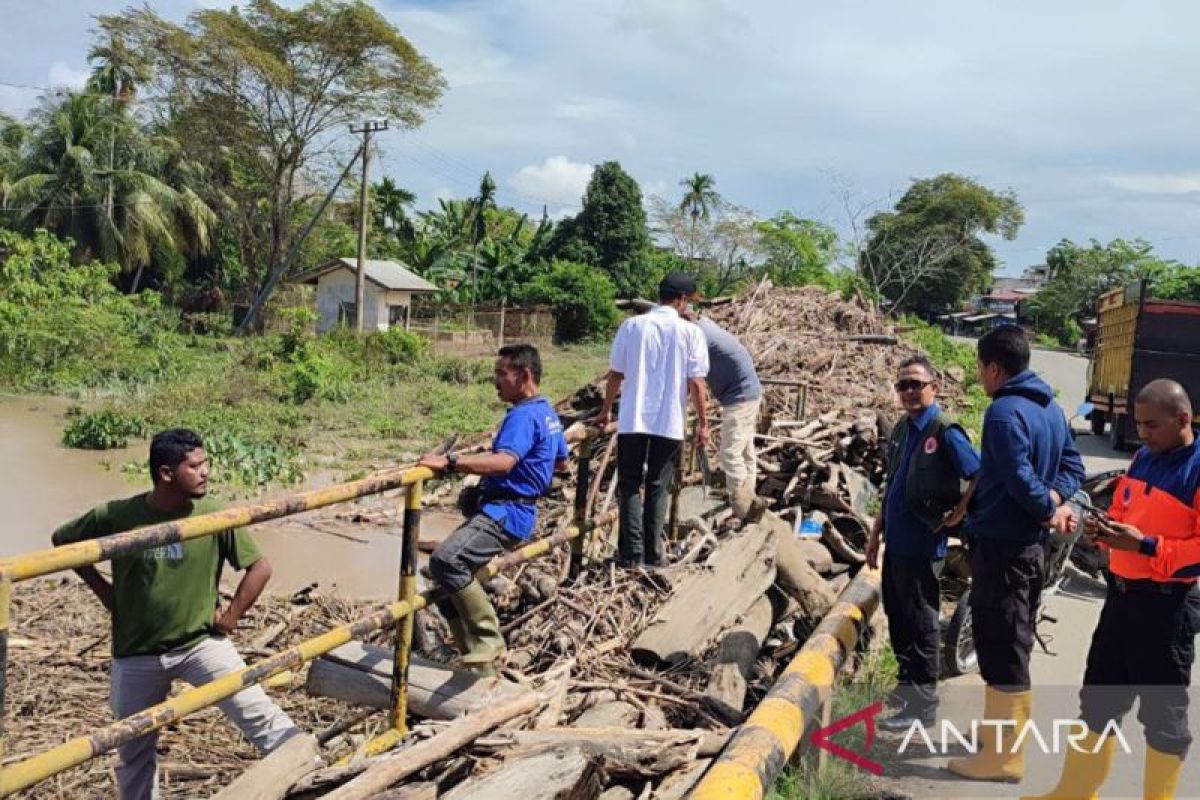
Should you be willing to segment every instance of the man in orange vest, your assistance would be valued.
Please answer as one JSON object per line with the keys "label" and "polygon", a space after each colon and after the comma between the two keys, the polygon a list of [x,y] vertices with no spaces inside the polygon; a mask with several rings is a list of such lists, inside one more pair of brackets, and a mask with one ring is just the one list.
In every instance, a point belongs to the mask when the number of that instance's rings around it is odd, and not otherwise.
{"label": "man in orange vest", "polygon": [[1113,720],[1118,724],[1137,698],[1147,743],[1143,797],[1172,798],[1191,739],[1188,726],[1188,689],[1194,657],[1194,638],[1200,630],[1200,593],[1196,586],[1200,571],[1200,452],[1192,427],[1192,405],[1184,389],[1174,380],[1158,379],[1146,385],[1136,397],[1135,418],[1138,434],[1144,444],[1117,485],[1108,518],[1089,518],[1085,531],[1110,552],[1110,576],[1107,596],[1091,643],[1080,698],[1081,718],[1089,730],[1081,741],[1071,743],[1058,785],[1043,798],[1094,798],[1111,769],[1116,753],[1115,737],[1100,735]]}

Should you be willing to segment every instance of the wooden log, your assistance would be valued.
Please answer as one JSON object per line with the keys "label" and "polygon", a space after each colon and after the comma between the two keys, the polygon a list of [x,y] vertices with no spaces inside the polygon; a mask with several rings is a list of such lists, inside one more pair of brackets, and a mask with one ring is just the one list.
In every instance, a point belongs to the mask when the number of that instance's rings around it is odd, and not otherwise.
{"label": "wooden log", "polygon": [[646,705],[643,710],[641,722],[641,728],[647,730],[664,730],[670,727],[669,722],[663,710],[657,705],[651,703]]}
{"label": "wooden log", "polygon": [[295,735],[264,758],[246,770],[231,784],[214,796],[214,800],[280,800],[285,797],[289,788],[297,781],[320,768],[324,763],[320,753],[320,746],[316,737],[309,734]]}
{"label": "wooden log", "polygon": [[673,772],[693,762],[697,755],[699,743],[694,737],[687,737],[677,741],[642,741],[624,742],[613,740],[578,739],[569,745],[544,743],[506,749],[503,754],[508,761],[534,753],[553,751],[560,751],[566,747],[579,750],[588,756],[596,759],[604,774],[610,776],[645,778],[656,778]]}
{"label": "wooden log", "polygon": [[704,645],[730,625],[764,594],[775,579],[776,532],[772,527],[754,524],[746,527],[738,534],[722,540],[702,566],[688,567],[674,579],[674,591],[660,608],[657,615],[632,644],[631,655],[641,664],[676,664],[700,656]]}
{"label": "wooden log", "polygon": [[805,559],[815,570],[823,575],[828,575],[834,571],[833,557],[828,548],[821,542],[799,537],[792,537],[794,550],[803,555]]}
{"label": "wooden log", "polygon": [[764,594],[750,608],[740,621],[723,635],[705,692],[709,696],[718,701],[718,707],[725,707],[735,713],[725,716],[722,721],[732,725],[739,721],[744,704],[748,683],[756,661],[773,621],[771,600]]}
{"label": "wooden log", "polygon": [[814,512],[810,516],[822,526],[821,540],[835,557],[844,563],[853,564],[861,564],[865,562],[865,555],[853,547],[842,534],[833,525],[827,516],[821,512]]}
{"label": "wooden log", "polygon": [[374,763],[353,780],[325,796],[326,800],[363,800],[383,791],[428,765],[444,759],[485,733],[515,717],[531,712],[538,707],[540,700],[534,692],[528,692],[495,703],[459,718],[433,736]]}
{"label": "wooden log", "polygon": [[617,747],[647,745],[663,746],[695,742],[698,756],[709,757],[717,755],[727,742],[732,732],[728,731],[719,732],[702,729],[677,729],[655,730],[611,728],[578,728],[573,727],[542,730],[506,730],[478,740],[475,746],[502,750],[508,748],[530,750],[559,746],[575,746],[585,742]]}
{"label": "wooden log", "polygon": [[572,727],[635,727],[641,715],[639,709],[632,704],[625,701],[616,700],[596,705],[586,710],[572,723]]}
{"label": "wooden log", "polygon": [[386,791],[376,795],[372,800],[437,800],[438,784],[431,782],[422,782]]}
{"label": "wooden log", "polygon": [[790,532],[790,526],[776,515],[769,512],[764,517],[764,524],[773,524],[781,528],[789,529],[789,534],[778,536],[776,586],[800,605],[801,614],[805,619],[814,620],[823,618],[836,601],[836,595],[830,588],[827,581],[810,565],[802,549],[795,546],[800,542]]}
{"label": "wooden log", "polygon": [[[484,678],[468,671],[456,670],[413,655],[409,671],[409,712],[415,716],[432,719],[447,720],[478,710],[500,699],[530,693],[529,689],[499,678]],[[351,642],[312,662],[309,669],[305,688],[310,695],[329,697],[362,706],[384,709],[389,708],[392,667],[391,651],[375,645]]]}
{"label": "wooden log", "polygon": [[651,796],[651,800],[682,800],[698,782],[711,763],[712,758],[695,761],[682,769],[671,773],[664,778]]}
{"label": "wooden log", "polygon": [[602,789],[603,776],[597,759],[576,748],[565,748],[533,754],[507,761],[496,771],[463,783],[442,796],[442,800],[495,800],[499,798],[519,798],[523,800],[594,800]]}

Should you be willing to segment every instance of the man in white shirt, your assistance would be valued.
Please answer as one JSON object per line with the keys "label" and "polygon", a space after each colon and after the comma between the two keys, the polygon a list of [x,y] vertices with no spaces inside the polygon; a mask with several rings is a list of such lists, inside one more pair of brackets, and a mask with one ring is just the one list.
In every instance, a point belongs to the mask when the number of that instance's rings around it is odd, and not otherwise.
{"label": "man in white shirt", "polygon": [[666,565],[662,539],[671,483],[685,435],[687,397],[690,393],[698,416],[697,440],[702,444],[708,441],[706,377],[709,368],[707,347],[702,330],[679,317],[698,292],[694,279],[682,272],[670,272],[659,285],[659,304],[649,312],[626,320],[619,328],[612,346],[604,403],[597,421],[608,424],[618,392],[622,393],[618,417],[617,463],[620,525],[617,562],[626,567]]}

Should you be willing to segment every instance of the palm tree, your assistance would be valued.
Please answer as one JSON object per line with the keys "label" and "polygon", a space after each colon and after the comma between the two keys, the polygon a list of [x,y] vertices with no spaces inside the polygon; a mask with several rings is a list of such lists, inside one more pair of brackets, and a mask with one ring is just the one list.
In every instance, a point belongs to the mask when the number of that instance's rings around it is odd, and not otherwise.
{"label": "palm tree", "polygon": [[[42,227],[75,240],[77,259],[98,258],[118,262],[124,270],[135,270],[134,291],[144,270],[160,252],[172,250],[191,255],[207,251],[216,222],[214,213],[183,181],[181,147],[168,137],[147,137],[129,116],[118,117],[105,99],[90,93],[69,93],[45,98],[31,116],[31,135],[20,164],[18,177],[9,187],[4,203],[24,230]],[[120,168],[107,169],[99,165],[95,150],[107,147],[109,134],[114,132]],[[105,199],[110,186],[114,195],[111,209]]]}
{"label": "palm tree", "polygon": [[[110,33],[108,39],[96,44],[89,50],[88,59],[95,65],[88,83],[87,90],[110,96],[113,104],[111,119],[114,124],[109,133],[108,168],[110,172],[115,168],[116,132],[116,121],[123,117],[135,99],[138,85],[149,81],[151,74],[147,62],[140,56],[131,51],[121,39]],[[106,209],[111,221],[113,215],[114,185],[111,177],[108,182],[106,198]]]}
{"label": "palm tree", "polygon": [[472,247],[472,304],[471,315],[473,320],[474,304],[478,297],[478,281],[477,277],[478,261],[478,249],[480,244],[487,235],[487,228],[486,211],[490,208],[495,208],[496,185],[488,170],[481,179],[478,196],[473,199],[474,212],[471,231]]}
{"label": "palm tree", "polygon": [[689,245],[689,259],[694,257],[696,233],[699,221],[708,219],[713,209],[717,207],[721,200],[721,195],[715,190],[715,178],[711,175],[696,172],[691,176],[680,181],[680,185],[685,191],[678,207],[680,211],[689,214],[691,219],[692,235],[692,241]]}
{"label": "palm tree", "polygon": [[398,186],[392,178],[384,177],[380,182],[373,185],[372,190],[373,197],[371,207],[375,212],[374,224],[378,227],[387,230],[393,230],[399,228],[407,220],[405,208],[416,202],[416,195],[408,190]]}
{"label": "palm tree", "polygon": [[25,128],[19,123],[7,115],[0,113],[0,207],[3,207],[10,183],[16,176],[19,163],[20,149],[26,134]]}

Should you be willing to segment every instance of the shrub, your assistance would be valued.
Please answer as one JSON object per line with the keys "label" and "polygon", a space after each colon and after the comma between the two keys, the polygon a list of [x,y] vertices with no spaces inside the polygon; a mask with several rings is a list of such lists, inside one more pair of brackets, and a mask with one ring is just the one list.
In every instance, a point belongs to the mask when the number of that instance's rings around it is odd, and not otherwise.
{"label": "shrub", "polygon": [[144,437],[146,433],[146,426],[144,421],[110,409],[85,414],[78,406],[73,406],[68,411],[69,420],[63,431],[62,440],[64,445],[71,448],[97,450],[126,448],[129,437]]}
{"label": "shrub", "polygon": [[615,305],[615,288],[610,278],[603,272],[587,265],[557,260],[547,272],[534,279],[525,292],[526,300],[547,303],[554,307],[556,341],[569,342],[598,339],[610,333],[619,321],[619,313]]}
{"label": "shrub", "polygon": [[480,359],[466,359],[450,356],[436,358],[432,366],[432,373],[437,379],[447,383],[452,383],[465,386],[473,384],[481,384],[490,383],[493,378],[493,362]]}
{"label": "shrub", "polygon": [[288,370],[285,374],[285,384],[287,388],[287,399],[296,404],[302,404],[314,399],[342,402],[349,398],[355,377],[352,364],[339,354],[318,352],[312,349],[304,348],[294,353]]}
{"label": "shrub", "polygon": [[0,373],[8,384],[44,388],[103,385],[112,381],[145,382],[173,374],[181,346],[177,312],[163,306],[159,294],[147,291],[132,297],[121,294],[111,283],[118,267],[94,262],[80,265],[70,264],[70,244],[40,230],[28,238],[0,229]]}
{"label": "shrub", "polygon": [[424,338],[399,328],[391,329],[366,335],[365,346],[368,353],[377,356],[390,365],[410,364],[420,361],[427,355],[428,343]]}

